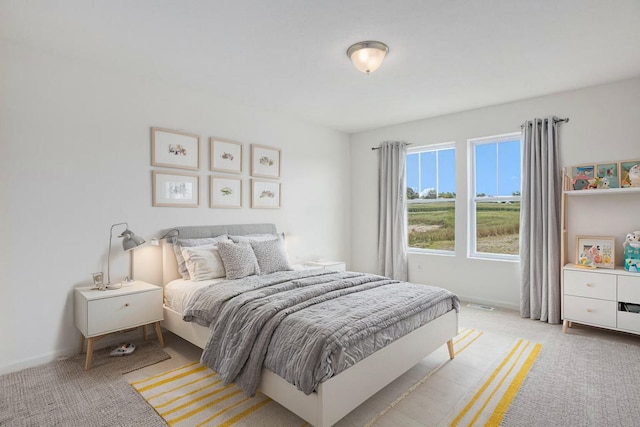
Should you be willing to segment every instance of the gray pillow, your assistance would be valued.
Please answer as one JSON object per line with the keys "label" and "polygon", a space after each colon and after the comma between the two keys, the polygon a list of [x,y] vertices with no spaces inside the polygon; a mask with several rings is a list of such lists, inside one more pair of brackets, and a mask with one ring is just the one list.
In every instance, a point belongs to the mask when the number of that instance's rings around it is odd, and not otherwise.
{"label": "gray pillow", "polygon": [[267,274],[279,271],[289,271],[293,270],[289,263],[284,242],[281,238],[275,240],[253,241],[250,242],[259,266],[260,272],[259,274]]}
{"label": "gray pillow", "polygon": [[245,242],[235,243],[228,241],[218,243],[218,251],[226,272],[226,278],[230,280],[237,279],[256,274],[260,274],[260,269],[254,252],[250,244]]}
{"label": "gray pillow", "polygon": [[189,280],[190,278],[189,272],[183,255],[181,251],[181,247],[190,247],[211,245],[215,245],[223,241],[228,241],[228,235],[224,234],[219,236],[211,238],[203,238],[187,239],[173,238],[173,247],[176,258],[179,273],[184,280]]}

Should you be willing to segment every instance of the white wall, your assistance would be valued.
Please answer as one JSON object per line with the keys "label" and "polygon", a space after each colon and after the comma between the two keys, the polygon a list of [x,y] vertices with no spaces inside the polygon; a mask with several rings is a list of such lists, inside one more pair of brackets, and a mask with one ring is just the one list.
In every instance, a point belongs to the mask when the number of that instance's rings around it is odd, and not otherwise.
{"label": "white wall", "polygon": [[[72,291],[75,286],[89,284],[91,272],[105,271],[110,225],[127,220],[131,229],[149,241],[163,229],[178,225],[273,222],[286,234],[292,261],[321,257],[350,261],[349,200],[349,136],[213,96],[174,86],[151,77],[117,72],[17,44],[0,41],[0,137],[2,152],[0,159],[1,234],[4,242],[0,267],[0,342],[0,372],[13,370],[77,351],[80,336],[73,323]],[[153,208],[151,204],[150,127],[158,126],[201,134],[200,208]],[[232,139],[245,144],[244,206],[241,210],[209,209],[208,204],[209,136]],[[282,209],[249,209],[249,146],[253,143],[282,148]],[[129,260],[116,243],[111,277],[116,280],[126,274]],[[148,246],[141,251],[154,251]]]}
{"label": "white wall", "polygon": [[[376,272],[377,213],[377,153],[370,149],[385,140],[406,140],[416,146],[455,141],[457,154],[456,247],[455,256],[411,253],[409,257],[409,277],[411,281],[444,286],[467,300],[514,308],[519,308],[519,262],[492,261],[467,258],[467,214],[468,210],[467,153],[467,139],[520,131],[520,125],[526,120],[549,115],[570,118],[570,122],[560,126],[561,161],[565,165],[635,159],[640,159],[640,142],[638,138],[637,125],[640,114],[640,77],[630,80],[423,120],[352,135],[351,141],[352,227],[352,269]],[[575,234],[616,236],[618,244],[617,262],[621,264],[621,242],[627,232],[640,229],[640,194],[591,198],[572,198],[569,202],[569,260],[574,261]]]}

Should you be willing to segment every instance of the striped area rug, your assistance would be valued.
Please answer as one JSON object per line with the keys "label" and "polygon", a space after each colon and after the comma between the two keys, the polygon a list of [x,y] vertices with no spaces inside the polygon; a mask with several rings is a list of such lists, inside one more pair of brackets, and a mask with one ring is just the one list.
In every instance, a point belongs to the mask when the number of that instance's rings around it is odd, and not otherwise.
{"label": "striped area rug", "polygon": [[235,425],[268,426],[279,426],[283,425],[300,426],[305,425],[304,421],[260,393],[248,399],[236,385],[223,386],[216,373],[197,361],[181,367],[131,384],[170,426],[216,426],[223,427]]}
{"label": "striped area rug", "polygon": [[541,345],[518,338],[512,346],[506,356],[488,376],[479,383],[479,388],[462,401],[463,407],[455,412],[457,416],[451,421],[450,426],[471,426],[475,425],[492,426],[499,426],[507,410],[536,359],[541,349]]}
{"label": "striped area rug", "polygon": [[[428,373],[419,381],[410,387],[408,390],[398,397],[390,404],[363,426],[365,427],[371,427],[378,424],[376,423],[386,414],[423,384],[445,364],[450,362],[450,358],[444,361],[444,362]],[[454,350],[454,356],[457,356],[482,336],[483,332],[475,329],[467,328],[462,328],[453,340]]]}

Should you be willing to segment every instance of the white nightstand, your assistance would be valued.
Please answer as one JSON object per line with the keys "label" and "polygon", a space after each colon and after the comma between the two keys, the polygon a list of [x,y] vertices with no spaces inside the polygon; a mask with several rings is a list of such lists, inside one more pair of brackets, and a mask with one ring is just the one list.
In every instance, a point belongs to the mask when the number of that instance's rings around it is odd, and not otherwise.
{"label": "white nightstand", "polygon": [[329,270],[340,272],[342,271],[346,271],[346,263],[339,261],[309,261],[304,263],[307,266],[319,268],[323,268]]}
{"label": "white nightstand", "polygon": [[162,288],[142,281],[134,281],[118,289],[101,291],[86,287],[76,288],[74,297],[75,325],[82,332],[81,345],[81,353],[84,349],[84,342],[87,337],[87,353],[85,365],[85,371],[91,367],[93,344],[99,338],[110,333],[143,326],[144,339],[146,340],[146,325],[154,323],[160,345],[164,346],[159,322],[163,320],[163,310],[162,303],[163,295]]}

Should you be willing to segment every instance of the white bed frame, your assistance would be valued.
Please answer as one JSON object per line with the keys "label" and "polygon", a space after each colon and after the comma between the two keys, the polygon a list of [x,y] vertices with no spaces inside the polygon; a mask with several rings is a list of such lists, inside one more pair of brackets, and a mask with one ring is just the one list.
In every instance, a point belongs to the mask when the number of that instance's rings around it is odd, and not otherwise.
{"label": "white bed frame", "polygon": [[[308,422],[316,427],[329,427],[341,419],[367,399],[390,383],[442,345],[447,343],[450,359],[454,357],[452,338],[458,334],[458,320],[456,311],[452,310],[388,345],[340,373],[321,383],[315,392],[306,395],[291,384],[267,369],[263,369],[259,390]],[[181,314],[165,306],[163,326],[170,331],[203,349],[210,333],[210,329],[191,322],[183,322]],[[163,286],[179,277],[174,253],[171,244],[163,242],[162,248],[163,270]],[[185,227],[186,233],[180,228],[180,238],[205,237],[202,233],[188,234],[198,227]],[[268,228],[267,233],[275,232],[275,227],[271,224],[259,224]],[[249,225],[248,229],[252,234],[256,229],[256,225]],[[250,234],[236,231],[232,234]]]}

